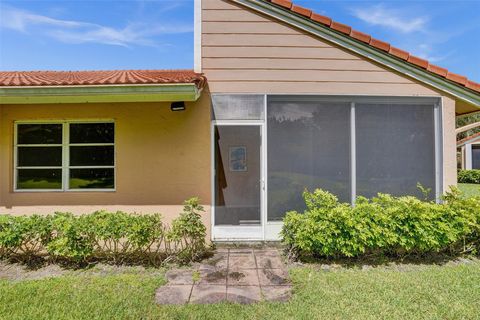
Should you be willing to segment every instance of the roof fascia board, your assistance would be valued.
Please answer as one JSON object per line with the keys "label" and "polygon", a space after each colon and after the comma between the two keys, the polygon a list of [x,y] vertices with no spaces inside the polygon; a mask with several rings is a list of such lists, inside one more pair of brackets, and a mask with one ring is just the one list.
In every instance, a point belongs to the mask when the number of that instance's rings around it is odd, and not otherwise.
{"label": "roof fascia board", "polygon": [[190,84],[143,85],[134,85],[66,86],[30,87],[0,87],[0,104],[25,104],[48,103],[84,103],[107,102],[150,102],[173,101],[196,101],[202,93],[194,83]]}
{"label": "roof fascia board", "polygon": [[467,144],[472,144],[480,140],[480,136],[477,136],[477,137],[467,140],[461,143],[457,144],[457,147],[461,147]]}
{"label": "roof fascia board", "polygon": [[313,22],[306,18],[284,10],[270,3],[260,0],[230,0],[233,2],[244,6],[279,20],[345,48],[367,58],[390,68],[447,93],[457,98],[480,108],[480,95],[468,90],[430,73],[391,56],[387,54],[326,27]]}

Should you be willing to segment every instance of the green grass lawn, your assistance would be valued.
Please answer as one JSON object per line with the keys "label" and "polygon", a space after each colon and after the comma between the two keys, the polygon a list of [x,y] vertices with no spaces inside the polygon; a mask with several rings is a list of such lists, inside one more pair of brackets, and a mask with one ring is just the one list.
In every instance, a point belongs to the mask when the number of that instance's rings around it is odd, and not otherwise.
{"label": "green grass lawn", "polygon": [[480,262],[476,261],[460,265],[428,266],[408,266],[402,269],[394,269],[383,267],[363,271],[359,269],[343,269],[332,271],[323,271],[316,267],[297,267],[290,271],[294,286],[294,296],[289,303],[261,303],[246,306],[223,303],[215,305],[157,306],[153,301],[155,289],[166,282],[161,274],[145,272],[141,273],[106,275],[90,275],[86,273],[75,273],[62,277],[39,280],[28,280],[13,282],[4,280],[0,281],[0,318],[12,320],[17,319],[220,319],[224,320],[231,319],[479,319],[480,283]]}
{"label": "green grass lawn", "polygon": [[468,184],[460,183],[459,182],[458,187],[467,197],[480,196],[480,184]]}

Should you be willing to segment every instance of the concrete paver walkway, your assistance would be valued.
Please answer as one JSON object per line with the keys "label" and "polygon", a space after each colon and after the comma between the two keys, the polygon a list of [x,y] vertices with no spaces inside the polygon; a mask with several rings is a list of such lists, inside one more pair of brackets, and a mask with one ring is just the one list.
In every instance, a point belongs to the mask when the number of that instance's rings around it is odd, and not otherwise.
{"label": "concrete paver walkway", "polygon": [[247,304],[263,300],[272,301],[287,301],[291,295],[291,285],[285,265],[277,249],[247,249],[219,249],[213,257],[188,269],[176,269],[168,271],[166,275],[168,283],[157,290],[155,299],[158,304],[184,304],[188,303],[199,304],[210,304],[225,301]]}

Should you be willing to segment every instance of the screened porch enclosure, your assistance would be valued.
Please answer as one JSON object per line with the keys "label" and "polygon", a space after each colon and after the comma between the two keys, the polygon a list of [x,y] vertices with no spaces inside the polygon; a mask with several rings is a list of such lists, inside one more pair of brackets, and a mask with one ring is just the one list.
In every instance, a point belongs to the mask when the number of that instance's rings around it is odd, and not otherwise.
{"label": "screened porch enclosure", "polygon": [[480,170],[480,145],[472,145],[472,169]]}
{"label": "screened porch enclosure", "polygon": [[[437,98],[371,97],[347,97],[292,95],[214,95],[212,99],[213,105],[213,123],[244,123],[254,122],[264,125],[264,134],[258,137],[264,156],[262,162],[246,157],[246,165],[250,170],[254,166],[263,167],[259,181],[265,181],[263,190],[253,189],[263,200],[255,203],[263,203],[262,220],[265,224],[280,222],[288,210],[304,211],[305,205],[302,196],[304,190],[324,189],[336,195],[341,202],[354,203],[358,196],[372,197],[380,193],[387,193],[398,196],[407,195],[425,197],[416,185],[420,184],[430,191],[429,198],[434,199],[440,195],[442,189],[441,164],[441,121],[440,102]],[[219,200],[225,196],[224,186],[229,185],[225,165],[215,161],[215,175],[223,179],[214,178],[215,210],[220,213],[214,225],[229,221],[225,216],[225,209]],[[241,136],[244,130],[239,127],[237,133],[232,125],[228,136]],[[221,139],[221,130],[215,130],[215,140]]]}

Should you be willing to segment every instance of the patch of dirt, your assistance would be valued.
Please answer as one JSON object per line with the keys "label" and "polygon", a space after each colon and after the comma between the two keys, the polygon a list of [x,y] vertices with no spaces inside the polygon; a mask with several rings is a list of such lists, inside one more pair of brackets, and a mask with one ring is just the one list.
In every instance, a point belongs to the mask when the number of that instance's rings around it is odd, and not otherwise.
{"label": "patch of dirt", "polygon": [[17,281],[28,280],[37,280],[47,278],[62,276],[72,271],[61,268],[59,265],[48,265],[41,267],[37,269],[32,269],[25,265],[16,263],[9,263],[4,261],[0,261],[0,279],[3,280]]}
{"label": "patch of dirt", "polygon": [[76,274],[80,274],[100,276],[107,276],[123,274],[146,274],[155,276],[156,275],[165,275],[164,269],[150,268],[146,268],[142,266],[129,266],[102,264],[98,264],[88,269],[80,269],[73,272]]}
{"label": "patch of dirt", "polygon": [[122,274],[146,274],[156,276],[156,275],[160,276],[164,274],[164,270],[162,269],[147,268],[140,266],[119,266],[104,264],[99,264],[85,268],[74,270],[62,266],[57,264],[49,264],[33,269],[24,264],[14,263],[0,260],[0,280],[16,281],[35,280],[58,277],[69,275],[83,275],[87,276],[91,275],[98,276],[106,276]]}
{"label": "patch of dirt", "polygon": [[429,266],[435,265],[442,266],[455,266],[475,263],[480,264],[480,259],[476,257],[452,257],[449,259],[432,260],[428,259],[423,260],[421,259],[406,259],[402,260],[398,259],[375,261],[357,260],[353,259],[349,261],[345,259],[328,261],[328,260],[311,261],[303,263],[298,261],[296,262],[290,263],[289,267],[310,266],[325,272],[338,271],[348,269],[358,269],[363,271],[378,270],[391,270],[401,272],[417,271]]}

